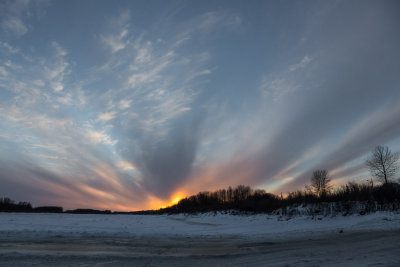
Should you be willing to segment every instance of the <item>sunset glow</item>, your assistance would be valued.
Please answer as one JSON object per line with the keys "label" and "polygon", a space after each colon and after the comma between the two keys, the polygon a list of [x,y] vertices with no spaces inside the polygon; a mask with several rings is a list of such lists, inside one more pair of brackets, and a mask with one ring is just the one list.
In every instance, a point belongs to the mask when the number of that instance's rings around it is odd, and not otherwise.
{"label": "sunset glow", "polygon": [[178,202],[182,199],[186,197],[186,195],[181,193],[177,193],[179,194],[174,194],[167,206],[171,206],[177,204],[178,204]]}

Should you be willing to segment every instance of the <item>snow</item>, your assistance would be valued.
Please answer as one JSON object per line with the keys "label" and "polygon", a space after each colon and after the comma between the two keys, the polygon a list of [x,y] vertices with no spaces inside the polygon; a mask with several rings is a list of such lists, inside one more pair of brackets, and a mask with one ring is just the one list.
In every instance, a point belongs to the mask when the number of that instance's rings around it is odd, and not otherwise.
{"label": "snow", "polygon": [[377,265],[392,266],[400,266],[400,212],[377,212],[372,214],[328,217],[320,216],[297,216],[288,217],[277,215],[237,215],[218,213],[210,213],[195,215],[100,215],[54,214],[0,213],[0,262],[2,266],[24,266],[28,265],[49,266],[233,266],[358,266]]}
{"label": "snow", "polygon": [[65,236],[86,236],[90,235],[111,236],[213,236],[238,236],[248,238],[257,238],[284,239],[302,236],[313,236],[326,233],[333,233],[341,230],[346,231],[400,230],[400,213],[386,212],[378,212],[362,216],[360,215],[325,217],[296,216],[290,217],[262,214],[254,215],[239,215],[206,213],[197,215],[105,215],[49,214],[11,213],[0,213],[0,236]]}

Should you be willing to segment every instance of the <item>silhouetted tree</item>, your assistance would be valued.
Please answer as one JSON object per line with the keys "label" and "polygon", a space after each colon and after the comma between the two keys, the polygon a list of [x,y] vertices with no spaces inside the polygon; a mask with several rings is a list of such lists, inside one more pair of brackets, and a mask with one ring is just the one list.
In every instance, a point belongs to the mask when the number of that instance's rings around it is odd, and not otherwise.
{"label": "silhouetted tree", "polygon": [[330,184],[331,180],[328,175],[328,172],[325,170],[317,170],[315,171],[314,171],[312,176],[311,179],[311,188],[314,193],[319,197],[326,195],[327,191],[331,188]]}
{"label": "silhouetted tree", "polygon": [[397,153],[392,153],[390,149],[386,146],[378,146],[372,151],[372,155],[366,160],[366,164],[369,168],[371,174],[377,178],[385,184],[388,184],[389,180],[394,177],[398,168],[398,164],[399,154]]}
{"label": "silhouetted tree", "polygon": [[32,211],[32,207],[30,203],[28,202],[21,202],[15,203],[15,201],[10,199],[11,198],[0,198],[0,211],[9,212],[30,212]]}
{"label": "silhouetted tree", "polygon": [[233,200],[233,190],[231,186],[229,186],[227,190],[227,200],[228,202],[232,202]]}

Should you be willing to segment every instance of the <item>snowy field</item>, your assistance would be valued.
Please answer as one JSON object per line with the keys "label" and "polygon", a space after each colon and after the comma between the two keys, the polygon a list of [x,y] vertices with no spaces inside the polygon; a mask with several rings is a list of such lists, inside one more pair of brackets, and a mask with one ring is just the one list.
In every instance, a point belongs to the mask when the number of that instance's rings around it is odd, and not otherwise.
{"label": "snowy field", "polygon": [[297,216],[289,219],[275,215],[250,215],[242,216],[225,214],[179,215],[146,215],[95,215],[0,213],[0,266],[8,266],[44,265],[51,266],[161,266],[235,266],[240,265],[249,266],[317,266],[321,265],[332,266],[342,265],[353,266],[381,265],[386,266],[400,266],[400,213],[380,212],[374,214],[330,217],[315,217]]}

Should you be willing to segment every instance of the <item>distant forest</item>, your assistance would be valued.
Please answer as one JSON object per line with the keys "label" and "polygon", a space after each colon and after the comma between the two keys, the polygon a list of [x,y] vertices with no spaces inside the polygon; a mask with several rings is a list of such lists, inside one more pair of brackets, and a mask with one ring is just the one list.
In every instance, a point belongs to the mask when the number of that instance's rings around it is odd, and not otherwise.
{"label": "distant forest", "polygon": [[6,198],[0,198],[0,212],[35,212],[42,213],[40,212],[49,213],[60,213],[64,212],[62,207],[52,206],[45,206],[33,208],[30,202],[14,202],[16,201],[9,199],[11,198],[4,197]]}

